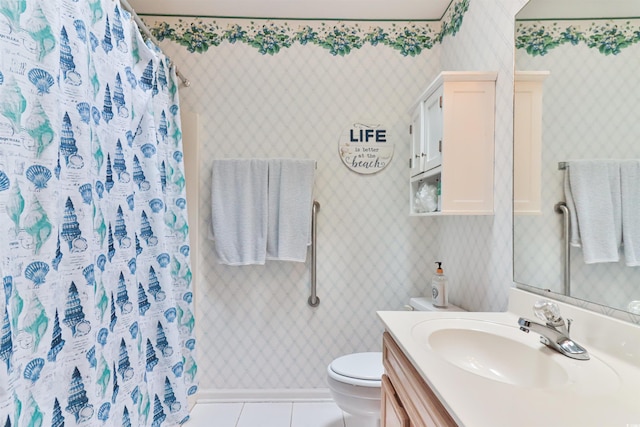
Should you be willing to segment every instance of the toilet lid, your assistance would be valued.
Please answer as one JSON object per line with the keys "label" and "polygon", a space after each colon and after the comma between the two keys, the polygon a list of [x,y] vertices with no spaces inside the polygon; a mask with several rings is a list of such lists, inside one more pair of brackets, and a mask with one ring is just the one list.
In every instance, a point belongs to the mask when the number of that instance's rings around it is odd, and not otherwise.
{"label": "toilet lid", "polygon": [[346,355],[335,359],[331,364],[331,370],[340,375],[351,378],[365,380],[380,381],[384,371],[381,352],[365,352]]}

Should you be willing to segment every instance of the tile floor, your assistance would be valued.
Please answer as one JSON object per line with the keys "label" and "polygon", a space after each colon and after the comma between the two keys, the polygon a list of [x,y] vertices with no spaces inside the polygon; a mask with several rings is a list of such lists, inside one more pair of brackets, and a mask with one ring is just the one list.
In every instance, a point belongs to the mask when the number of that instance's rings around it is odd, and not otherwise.
{"label": "tile floor", "polygon": [[191,412],[191,419],[183,426],[188,427],[372,427],[370,423],[368,424],[345,413],[332,401],[321,401],[319,402],[268,402],[200,403],[196,404]]}

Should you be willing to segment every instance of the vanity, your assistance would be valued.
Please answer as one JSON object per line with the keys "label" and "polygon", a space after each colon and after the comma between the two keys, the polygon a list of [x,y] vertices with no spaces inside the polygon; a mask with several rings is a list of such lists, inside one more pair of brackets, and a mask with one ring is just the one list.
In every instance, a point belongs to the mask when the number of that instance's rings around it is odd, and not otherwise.
{"label": "vanity", "polygon": [[565,319],[572,319],[571,338],[588,350],[590,360],[576,360],[561,354],[542,344],[537,333],[521,331],[518,324],[519,317],[533,318],[532,306],[542,297],[513,287],[510,291],[509,311],[500,313],[457,313],[380,311],[378,315],[385,327],[383,357],[385,372],[383,379],[382,426],[454,426],[477,427],[517,426],[521,427],[560,426],[626,427],[640,424],[640,403],[637,396],[640,383],[640,327],[635,325],[564,303],[555,301]]}

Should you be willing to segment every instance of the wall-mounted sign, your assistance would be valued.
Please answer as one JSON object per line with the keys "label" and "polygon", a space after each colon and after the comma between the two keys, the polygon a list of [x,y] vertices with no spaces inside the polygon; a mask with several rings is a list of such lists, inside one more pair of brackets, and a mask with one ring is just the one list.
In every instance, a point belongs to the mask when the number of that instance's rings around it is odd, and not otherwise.
{"label": "wall-mounted sign", "polygon": [[343,162],[347,167],[355,172],[362,174],[372,174],[378,172],[386,167],[391,161],[394,150],[394,144],[390,140],[389,131],[387,127],[381,124],[371,123],[355,122],[349,126],[342,132],[339,143],[339,154]]}

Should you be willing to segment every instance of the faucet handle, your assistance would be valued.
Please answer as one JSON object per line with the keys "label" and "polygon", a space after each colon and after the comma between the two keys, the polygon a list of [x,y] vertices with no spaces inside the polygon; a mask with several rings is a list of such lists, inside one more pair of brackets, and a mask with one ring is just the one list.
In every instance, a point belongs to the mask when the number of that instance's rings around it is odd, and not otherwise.
{"label": "faucet handle", "polygon": [[556,303],[546,300],[538,300],[534,305],[533,309],[534,313],[539,319],[544,321],[549,324],[556,325],[564,324],[564,321],[560,313],[560,309]]}

